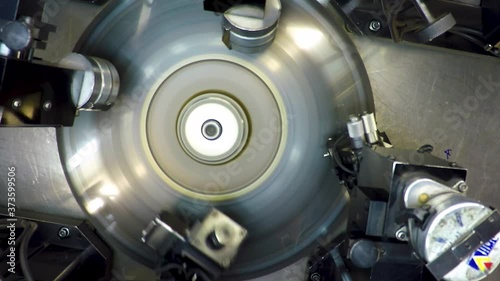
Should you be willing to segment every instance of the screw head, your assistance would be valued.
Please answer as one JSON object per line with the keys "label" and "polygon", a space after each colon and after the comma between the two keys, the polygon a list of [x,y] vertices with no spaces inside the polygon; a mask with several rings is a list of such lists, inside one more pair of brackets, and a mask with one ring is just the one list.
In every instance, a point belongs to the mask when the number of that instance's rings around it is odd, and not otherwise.
{"label": "screw head", "polygon": [[458,186],[458,191],[462,192],[462,193],[467,191],[468,187],[467,184],[462,182],[462,184],[461,182]]}
{"label": "screw head", "polygon": [[12,103],[12,107],[15,109],[19,109],[22,105],[22,101],[19,99],[15,99]]}
{"label": "screw head", "polygon": [[50,111],[52,108],[52,102],[50,101],[46,101],[43,105],[43,109],[46,111]]}
{"label": "screw head", "polygon": [[66,238],[70,236],[70,229],[67,227],[61,227],[58,232],[58,234],[59,238],[64,239],[62,238]]}
{"label": "screw head", "polygon": [[369,25],[369,29],[374,32],[376,32],[380,30],[382,26],[381,22],[376,20],[372,20]]}
{"label": "screw head", "polygon": [[469,190],[469,188],[465,182],[463,182],[459,184],[457,188],[458,188],[458,191],[462,192],[462,193],[467,191],[468,188]]}
{"label": "screw head", "polygon": [[405,231],[400,230],[396,232],[396,238],[401,241],[405,241],[407,239],[407,235]]}
{"label": "screw head", "polygon": [[320,274],[316,273],[314,273],[310,276],[310,280],[315,281],[320,281],[321,279],[321,278]]}

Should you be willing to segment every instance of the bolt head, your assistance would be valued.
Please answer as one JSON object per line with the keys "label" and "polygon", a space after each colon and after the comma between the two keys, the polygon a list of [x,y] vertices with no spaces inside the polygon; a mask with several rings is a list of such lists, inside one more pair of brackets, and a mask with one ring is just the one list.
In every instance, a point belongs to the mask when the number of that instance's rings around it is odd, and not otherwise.
{"label": "bolt head", "polygon": [[70,236],[70,232],[69,228],[65,227],[61,227],[58,232],[59,239],[60,238],[66,238]]}
{"label": "bolt head", "polygon": [[320,281],[321,279],[321,278],[320,274],[316,273],[315,273],[311,275],[310,278],[312,281]]}
{"label": "bolt head", "polygon": [[43,105],[43,109],[47,111],[51,110],[52,108],[52,102],[50,101],[46,101]]}
{"label": "bolt head", "polygon": [[458,186],[458,191],[462,192],[462,193],[466,191],[467,191],[468,187],[466,183],[460,183]]}
{"label": "bolt head", "polygon": [[22,101],[19,99],[15,99],[12,103],[12,107],[15,109],[19,109],[22,105]]}
{"label": "bolt head", "polygon": [[404,241],[402,240],[406,240],[407,236],[406,232],[402,231],[398,231],[396,234],[396,238],[399,240]]}
{"label": "bolt head", "polygon": [[380,30],[382,26],[381,22],[376,20],[372,20],[374,21],[371,21],[369,25],[369,29],[374,32],[376,32]]}

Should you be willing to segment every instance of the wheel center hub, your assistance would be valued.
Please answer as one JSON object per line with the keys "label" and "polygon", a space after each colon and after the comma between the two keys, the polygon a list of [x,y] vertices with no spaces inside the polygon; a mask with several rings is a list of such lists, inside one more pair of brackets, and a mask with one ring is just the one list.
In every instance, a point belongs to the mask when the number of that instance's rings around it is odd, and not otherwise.
{"label": "wheel center hub", "polygon": [[223,94],[207,93],[198,96],[189,102],[181,111],[178,118],[177,131],[179,142],[186,153],[195,160],[202,163],[215,165],[227,162],[236,157],[246,144],[248,135],[248,121],[245,113],[241,106],[233,99]]}

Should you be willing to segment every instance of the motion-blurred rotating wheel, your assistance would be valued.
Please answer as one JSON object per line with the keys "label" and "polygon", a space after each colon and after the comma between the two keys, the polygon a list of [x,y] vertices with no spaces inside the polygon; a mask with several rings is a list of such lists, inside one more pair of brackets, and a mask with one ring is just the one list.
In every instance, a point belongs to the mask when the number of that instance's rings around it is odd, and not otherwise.
{"label": "motion-blurred rotating wheel", "polygon": [[81,112],[73,127],[59,130],[58,137],[62,161],[74,194],[101,235],[115,248],[128,254],[141,263],[152,266],[157,258],[151,249],[141,242],[141,232],[160,210],[169,211],[190,224],[201,218],[214,206],[248,229],[248,236],[241,248],[236,261],[224,275],[224,279],[234,281],[266,274],[287,265],[308,254],[312,247],[341,233],[345,227],[346,192],[341,188],[328,159],[324,157],[326,139],[345,130],[344,125],[348,114],[366,110],[373,111],[373,102],[366,73],[355,48],[347,36],[333,21],[335,16],[331,7],[324,7],[314,1],[282,1],[282,15],[273,45],[261,52],[248,54],[228,49],[222,41],[221,16],[204,10],[202,1],[170,0],[154,1],[114,1],[96,19],[81,39],[75,51],[109,60],[117,67],[121,80],[120,96],[113,108],[106,112]]}

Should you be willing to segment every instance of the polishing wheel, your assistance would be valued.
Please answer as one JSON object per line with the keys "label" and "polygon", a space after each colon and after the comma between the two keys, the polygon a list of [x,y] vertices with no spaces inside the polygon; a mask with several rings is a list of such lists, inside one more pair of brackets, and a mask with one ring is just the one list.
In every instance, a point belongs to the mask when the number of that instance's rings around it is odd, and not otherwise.
{"label": "polishing wheel", "polygon": [[349,114],[374,111],[373,100],[366,72],[356,49],[342,29],[336,25],[333,8],[313,1],[283,1],[280,21],[276,28],[274,41],[266,48],[252,54],[228,48],[222,39],[222,15],[203,10],[203,1],[170,0],[166,1],[139,1],[126,0],[111,2],[93,22],[76,47],[76,52],[106,59],[116,66],[121,80],[120,91],[114,106],[105,112],[80,112],[73,127],[58,129],[58,142],[67,178],[77,199],[98,231],[110,245],[148,266],[153,266],[159,257],[141,241],[142,231],[160,212],[167,211],[190,225],[200,219],[215,207],[249,231],[235,261],[222,278],[235,281],[263,275],[283,267],[308,254],[313,247],[340,234],[345,230],[347,195],[331,168],[330,160],[324,157],[326,140],[346,130],[343,125]]}

